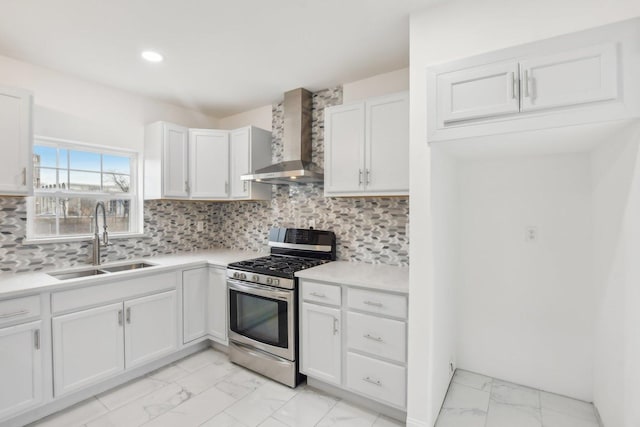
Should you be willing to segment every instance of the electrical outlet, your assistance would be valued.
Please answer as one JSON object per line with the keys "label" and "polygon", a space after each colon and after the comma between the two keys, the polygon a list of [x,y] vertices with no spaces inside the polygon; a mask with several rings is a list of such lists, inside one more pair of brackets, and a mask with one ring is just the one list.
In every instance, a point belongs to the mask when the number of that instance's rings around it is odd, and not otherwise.
{"label": "electrical outlet", "polygon": [[537,242],[538,238],[538,228],[534,226],[527,226],[525,229],[525,241],[532,243],[533,243]]}
{"label": "electrical outlet", "polygon": [[204,222],[202,221],[198,221],[197,224],[197,231],[200,232],[204,231]]}
{"label": "electrical outlet", "polygon": [[315,229],[316,227],[316,223],[315,219],[309,219],[308,222],[308,228],[310,228],[311,230],[311,228]]}

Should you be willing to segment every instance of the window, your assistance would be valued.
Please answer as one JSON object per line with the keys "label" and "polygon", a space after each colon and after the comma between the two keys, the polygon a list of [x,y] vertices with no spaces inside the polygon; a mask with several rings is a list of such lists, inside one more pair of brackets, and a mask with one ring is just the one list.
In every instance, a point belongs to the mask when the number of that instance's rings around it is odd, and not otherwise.
{"label": "window", "polygon": [[[33,170],[34,196],[28,204],[28,240],[36,240],[62,238],[88,238],[94,234],[94,218],[96,202],[105,202],[108,230],[111,235],[136,233],[140,231],[140,217],[136,175],[137,165],[137,154],[130,152],[113,150],[105,148],[40,137],[35,137],[33,151]],[[99,227],[102,228],[102,220],[99,218]]]}

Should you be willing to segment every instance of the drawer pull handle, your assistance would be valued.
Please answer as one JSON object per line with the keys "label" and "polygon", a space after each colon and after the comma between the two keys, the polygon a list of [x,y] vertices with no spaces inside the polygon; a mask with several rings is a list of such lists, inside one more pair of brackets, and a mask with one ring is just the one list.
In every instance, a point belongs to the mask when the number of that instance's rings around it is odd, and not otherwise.
{"label": "drawer pull handle", "polygon": [[382,386],[382,383],[378,380],[373,379],[368,376],[363,378],[363,381],[367,382],[380,387]]}
{"label": "drawer pull handle", "polygon": [[310,295],[322,298],[324,298],[327,296],[323,293],[313,292],[310,292]]}
{"label": "drawer pull handle", "polygon": [[12,312],[8,313],[0,314],[0,319],[4,319],[16,317],[29,314],[29,310],[19,310],[21,311]]}
{"label": "drawer pull handle", "polygon": [[338,319],[334,317],[333,322],[333,334],[336,335],[338,334],[339,330],[339,326],[338,321],[339,323]]}
{"label": "drawer pull handle", "polygon": [[376,337],[369,334],[364,334],[363,337],[371,340],[379,342],[383,342],[383,339],[380,337]]}
{"label": "drawer pull handle", "polygon": [[382,303],[374,301],[366,300],[365,299],[364,304],[367,305],[378,307],[382,307],[383,305]]}

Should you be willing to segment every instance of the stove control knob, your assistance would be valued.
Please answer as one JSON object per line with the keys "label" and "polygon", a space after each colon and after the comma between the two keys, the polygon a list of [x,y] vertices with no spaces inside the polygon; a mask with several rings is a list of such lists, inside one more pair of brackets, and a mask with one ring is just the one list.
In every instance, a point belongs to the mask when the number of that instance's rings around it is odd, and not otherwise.
{"label": "stove control knob", "polygon": [[234,272],[233,275],[234,278],[238,278],[239,277],[239,273],[238,272]]}
{"label": "stove control knob", "polygon": [[266,281],[267,284],[270,285],[272,284],[273,280],[272,278],[267,278]]}
{"label": "stove control knob", "polygon": [[241,273],[240,276],[241,279],[244,280],[246,279],[246,275],[243,273]]}
{"label": "stove control knob", "polygon": [[257,275],[253,275],[252,280],[255,282],[259,282],[259,276]]}
{"label": "stove control knob", "polygon": [[279,279],[273,279],[273,284],[274,286],[278,286],[279,284]]}

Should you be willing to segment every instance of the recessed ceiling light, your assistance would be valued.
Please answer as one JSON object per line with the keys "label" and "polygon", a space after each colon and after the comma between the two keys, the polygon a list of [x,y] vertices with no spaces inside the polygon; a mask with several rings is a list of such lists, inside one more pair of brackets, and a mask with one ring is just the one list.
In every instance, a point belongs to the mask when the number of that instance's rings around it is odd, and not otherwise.
{"label": "recessed ceiling light", "polygon": [[143,51],[141,54],[142,58],[150,62],[159,62],[163,61],[163,57],[160,53],[153,51]]}

